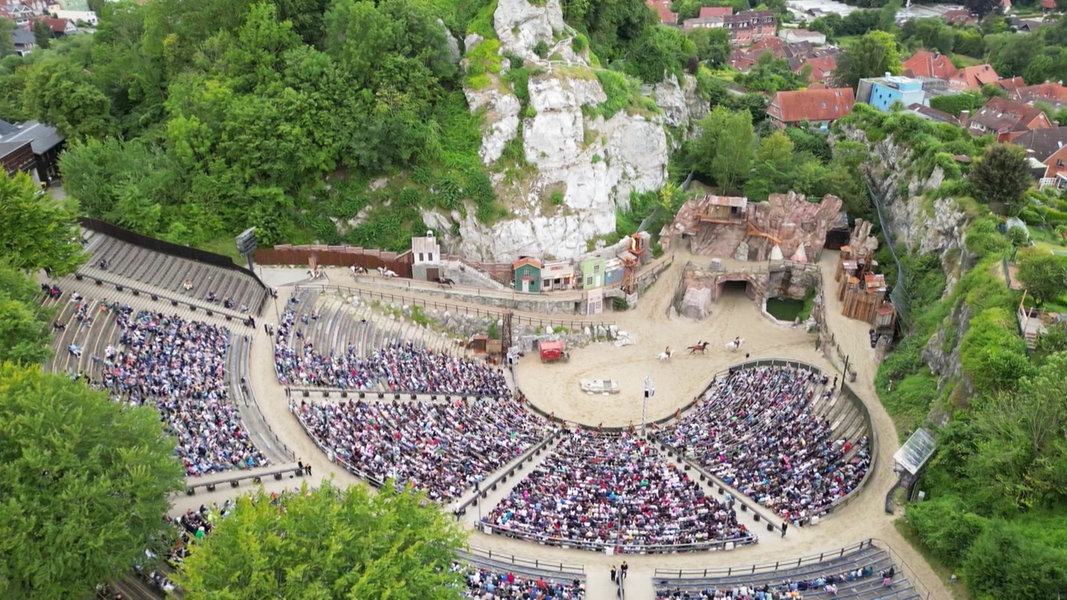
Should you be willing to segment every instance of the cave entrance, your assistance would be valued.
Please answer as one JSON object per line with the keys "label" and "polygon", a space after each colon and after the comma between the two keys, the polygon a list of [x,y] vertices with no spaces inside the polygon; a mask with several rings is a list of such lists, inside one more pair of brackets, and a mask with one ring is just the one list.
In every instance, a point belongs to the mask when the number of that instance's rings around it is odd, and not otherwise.
{"label": "cave entrance", "polygon": [[716,299],[716,303],[720,304],[727,303],[731,304],[754,299],[755,292],[750,281],[742,279],[740,280],[729,280],[720,283]]}

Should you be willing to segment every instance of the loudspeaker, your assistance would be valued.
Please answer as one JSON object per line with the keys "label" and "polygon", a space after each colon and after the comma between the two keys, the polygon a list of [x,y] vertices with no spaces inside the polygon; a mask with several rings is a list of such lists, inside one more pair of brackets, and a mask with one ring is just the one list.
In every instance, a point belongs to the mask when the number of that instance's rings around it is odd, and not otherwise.
{"label": "loudspeaker", "polygon": [[206,487],[209,492],[215,491],[216,487],[216,485],[214,484],[208,484]]}
{"label": "loudspeaker", "polygon": [[231,487],[236,488],[239,486],[239,480],[232,480],[231,483],[230,481]]}
{"label": "loudspeaker", "polygon": [[262,480],[260,476],[256,476],[253,478],[253,482],[257,484],[259,484],[263,481]]}
{"label": "loudspeaker", "polygon": [[773,524],[769,523],[766,525],[767,531],[771,532],[775,531],[775,528]]}
{"label": "loudspeaker", "polygon": [[275,480],[281,480],[283,476],[283,474],[281,473],[274,473],[273,475]]}
{"label": "loudspeaker", "polygon": [[186,493],[191,496],[195,494],[195,487],[189,486],[191,487],[187,487]]}

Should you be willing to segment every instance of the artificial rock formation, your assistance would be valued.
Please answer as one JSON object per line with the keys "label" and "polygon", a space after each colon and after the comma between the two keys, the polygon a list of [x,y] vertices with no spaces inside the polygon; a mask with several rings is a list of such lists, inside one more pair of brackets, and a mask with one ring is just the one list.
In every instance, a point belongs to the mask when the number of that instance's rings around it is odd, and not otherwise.
{"label": "artificial rock formation", "polygon": [[827,232],[836,222],[843,203],[839,197],[828,195],[817,202],[808,201],[805,196],[790,192],[786,194],[771,194],[767,201],[747,204],[743,212],[727,219],[708,219],[711,204],[707,198],[691,200],[682,207],[672,224],[666,227],[661,234],[661,240],[668,239],[668,245],[688,240],[692,253],[713,256],[729,256],[739,260],[764,261],[786,257],[795,262],[807,262],[824,247]]}

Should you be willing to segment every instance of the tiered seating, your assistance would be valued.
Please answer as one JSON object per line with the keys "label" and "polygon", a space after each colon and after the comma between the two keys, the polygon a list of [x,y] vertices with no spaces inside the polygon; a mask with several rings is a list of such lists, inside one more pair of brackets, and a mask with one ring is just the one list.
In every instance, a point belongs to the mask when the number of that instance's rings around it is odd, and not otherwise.
{"label": "tiered seating", "polygon": [[[95,346],[104,350],[92,360],[100,365],[100,375],[94,377],[94,384],[106,389],[116,398],[134,404],[153,404],[178,440],[177,450],[189,476],[235,468],[249,468],[267,465],[268,461],[250,440],[232,400],[232,382],[228,381],[227,364],[231,333],[225,328],[197,321],[187,321],[176,316],[142,310],[135,313],[132,306],[112,307],[106,316],[102,313],[92,325],[119,336],[99,340]],[[113,322],[111,326],[99,325],[105,321]]]}
{"label": "tiered seating", "polygon": [[361,314],[333,298],[318,297],[318,291],[305,288],[297,290],[284,311],[275,340],[275,366],[279,381],[285,385],[399,393],[418,393],[488,397],[503,397],[511,394],[503,370],[480,361],[429,350],[404,339],[411,337],[423,339],[426,333],[421,327],[398,320],[387,322],[393,326],[378,327],[371,324],[385,319],[374,318],[366,308]]}
{"label": "tiered seating", "polygon": [[302,402],[297,414],[306,431],[325,452],[335,455],[338,461],[355,474],[378,484],[389,478],[425,491],[431,499],[448,501],[456,497],[473,484],[520,455],[544,437],[545,422],[526,411],[516,400],[457,400],[441,403],[410,401],[348,401],[313,404]]}
{"label": "tiered seating", "polygon": [[585,596],[585,574],[567,574],[486,559],[481,557],[476,558],[465,556],[465,562],[456,561],[453,565],[453,570],[464,573],[465,583],[464,598],[479,600],[486,598],[528,598],[545,597],[557,600],[583,600]]}
{"label": "tiered seating", "polygon": [[896,571],[889,579],[890,585],[886,585],[883,576],[890,569],[896,570],[890,557],[885,551],[867,542],[861,549],[794,567],[772,568],[756,573],[747,568],[740,568],[737,575],[700,575],[663,576],[658,572],[654,583],[658,600],[690,599],[697,600],[821,599],[830,598],[837,600],[916,600],[920,597],[906,577]]}
{"label": "tiered seating", "polygon": [[701,404],[679,422],[659,433],[659,441],[687,454],[727,483],[789,521],[804,523],[829,511],[834,503],[855,489],[862,481],[870,464],[867,431],[862,415],[847,400],[835,399],[826,377],[815,370],[782,366],[763,366],[735,370],[714,385]]}
{"label": "tiered seating", "polygon": [[[228,298],[232,300],[232,310],[258,313],[269,292],[258,281],[242,272],[165,254],[130,244],[96,231],[85,230],[86,250],[90,255],[89,261],[78,270],[80,274],[109,280],[109,275],[116,275],[157,287],[175,296],[204,301],[210,292],[217,297],[219,303]],[[192,285],[191,289],[185,289],[187,283]]]}
{"label": "tiered seating", "polygon": [[605,435],[579,430],[566,437],[550,456],[513,489],[481,522],[493,532],[550,544],[598,550],[608,547],[624,552],[672,552],[723,547],[728,542],[734,544],[752,543],[756,539],[737,520],[733,510],[709,495],[683,471],[668,461],[646,441],[632,434]]}

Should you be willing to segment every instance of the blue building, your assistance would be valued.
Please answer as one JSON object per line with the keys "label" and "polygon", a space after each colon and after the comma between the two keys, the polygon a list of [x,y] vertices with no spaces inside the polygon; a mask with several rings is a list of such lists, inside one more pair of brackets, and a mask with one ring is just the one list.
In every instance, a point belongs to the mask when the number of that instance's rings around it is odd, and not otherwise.
{"label": "blue building", "polygon": [[905,107],[915,104],[925,105],[925,95],[921,80],[902,76],[894,76],[888,75],[884,77],[860,79],[857,91],[857,101],[867,103],[880,111],[887,112],[895,102],[900,102]]}

